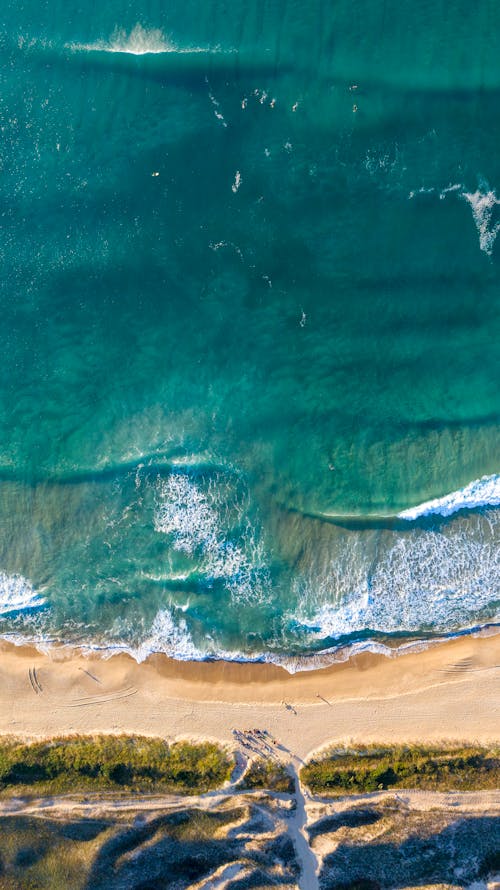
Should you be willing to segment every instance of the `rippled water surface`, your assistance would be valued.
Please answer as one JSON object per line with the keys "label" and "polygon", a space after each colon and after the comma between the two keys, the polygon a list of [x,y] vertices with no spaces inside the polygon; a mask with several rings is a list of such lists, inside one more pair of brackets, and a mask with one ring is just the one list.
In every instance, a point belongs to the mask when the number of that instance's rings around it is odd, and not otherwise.
{"label": "rippled water surface", "polygon": [[131,648],[141,657],[154,649],[189,658],[211,655],[282,658],[365,640],[400,642],[470,628],[496,619],[499,596],[499,338],[500,120],[500,9],[493,3],[424,6],[402,3],[258,0],[115,3],[5,2],[1,20],[0,179],[3,272],[0,287],[3,344],[0,383],[0,633]]}

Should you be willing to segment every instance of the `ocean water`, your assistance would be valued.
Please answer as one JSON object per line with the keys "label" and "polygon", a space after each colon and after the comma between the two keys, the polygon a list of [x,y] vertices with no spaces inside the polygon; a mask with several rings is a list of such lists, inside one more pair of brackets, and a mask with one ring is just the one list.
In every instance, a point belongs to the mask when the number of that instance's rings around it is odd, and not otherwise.
{"label": "ocean water", "polygon": [[222,657],[291,660],[349,645],[397,646],[496,622],[500,596],[499,325],[500,189],[500,8],[491,0],[475,5],[333,0],[205,0],[117,2],[5,0],[0,15],[1,74],[0,143],[2,372],[0,378],[0,635],[132,651],[139,658],[160,650],[180,658]]}

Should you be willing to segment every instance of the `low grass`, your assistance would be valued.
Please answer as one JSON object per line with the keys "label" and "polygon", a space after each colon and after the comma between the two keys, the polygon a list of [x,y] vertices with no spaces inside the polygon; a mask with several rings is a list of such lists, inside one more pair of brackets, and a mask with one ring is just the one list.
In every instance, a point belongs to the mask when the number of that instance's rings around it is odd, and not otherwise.
{"label": "low grass", "polygon": [[301,769],[301,781],[316,793],[334,795],[356,794],[388,789],[415,789],[435,791],[463,791],[482,790],[498,788],[500,784],[500,748],[488,749],[476,746],[448,747],[397,746],[393,747],[366,746],[356,750],[346,749],[333,751],[323,757],[311,761]]}
{"label": "low grass", "polygon": [[9,816],[0,818],[0,890],[78,890],[85,887],[87,875],[97,852],[113,830],[112,824],[102,820],[92,820],[70,823],[28,817]]}
{"label": "low grass", "polygon": [[167,874],[177,867],[182,871],[184,862],[187,875],[193,865],[191,853],[205,844],[212,853],[223,847],[229,827],[241,818],[244,811],[240,808],[207,813],[192,808],[150,818],[136,824],[134,813],[111,815],[105,818],[88,819],[12,816],[0,817],[0,890],[88,890],[89,885],[98,889],[121,886],[138,886],[127,871],[137,857],[141,858],[141,876],[147,886],[170,886],[169,882],[158,879],[157,884],[145,881],[149,870],[154,871],[160,860],[162,872]]}
{"label": "low grass", "polygon": [[0,795],[26,794],[47,795],[99,791],[202,793],[222,785],[230,776],[233,763],[226,751],[214,743],[193,744],[181,742],[170,745],[161,739],[138,736],[124,736],[101,735],[66,737],[28,744],[15,739],[1,740],[0,745]]}
{"label": "low grass", "polygon": [[220,833],[224,834],[224,830],[243,816],[245,810],[241,807],[234,807],[225,811],[211,812],[205,812],[194,809],[185,811],[171,818],[168,827],[169,835],[179,841],[187,842],[192,841],[200,842],[205,840],[217,838]]}
{"label": "low grass", "polygon": [[271,760],[267,760],[263,758],[259,758],[252,761],[249,767],[242,778],[239,787],[246,789],[264,789],[284,793],[293,794],[295,789],[293,779],[288,773],[282,764],[278,764]]}

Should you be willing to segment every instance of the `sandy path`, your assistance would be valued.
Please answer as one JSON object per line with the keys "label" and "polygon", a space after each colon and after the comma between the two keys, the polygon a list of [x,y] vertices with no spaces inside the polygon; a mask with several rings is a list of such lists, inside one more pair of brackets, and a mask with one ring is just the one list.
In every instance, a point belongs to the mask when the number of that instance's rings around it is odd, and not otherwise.
{"label": "sandy path", "polygon": [[[73,796],[69,794],[55,796],[48,798],[0,798],[0,816],[14,815],[63,816],[71,814],[76,817],[88,816],[96,818],[103,815],[132,812],[164,812],[171,809],[196,807],[206,810],[216,808],[229,799],[243,798],[260,800],[263,794],[286,805],[294,795],[257,790],[239,790],[232,787],[223,790],[200,795],[157,795],[143,794],[132,796],[102,796],[95,794]],[[310,795],[301,790],[308,825],[313,822],[327,811],[333,813],[341,813],[354,807],[377,804],[387,800],[395,799],[406,806],[408,810],[423,812],[435,809],[457,813],[473,813],[481,815],[500,812],[500,790],[492,790],[465,792],[435,792],[411,790],[387,791],[348,796],[336,799]],[[299,819],[299,829],[304,829],[305,821],[302,815]]]}
{"label": "sandy path", "polygon": [[294,810],[291,814],[288,823],[288,831],[294,844],[301,871],[298,882],[300,890],[318,890],[319,886],[318,875],[319,865],[306,834],[306,830],[308,822],[308,812],[306,806],[306,799],[304,791],[299,779],[299,772],[294,758],[288,766],[290,773],[293,777],[295,785],[295,799],[296,805]]}

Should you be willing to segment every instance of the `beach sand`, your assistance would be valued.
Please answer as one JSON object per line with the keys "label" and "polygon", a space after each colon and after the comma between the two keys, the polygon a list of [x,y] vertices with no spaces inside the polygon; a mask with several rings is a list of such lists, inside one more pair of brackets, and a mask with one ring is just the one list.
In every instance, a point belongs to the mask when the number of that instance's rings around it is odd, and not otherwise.
{"label": "beach sand", "polygon": [[157,654],[140,664],[124,653],[105,658],[97,654],[88,656],[68,647],[53,647],[47,655],[27,646],[15,646],[4,641],[0,645],[0,733],[35,739],[73,733],[120,732],[162,736],[170,740],[181,738],[211,738],[227,744],[233,742],[232,729],[265,728],[294,755],[302,759],[329,743],[465,741],[489,744],[500,739],[500,635],[484,634],[445,641],[420,651],[392,657],[364,652],[327,668],[290,674],[276,665],[220,662],[179,662]]}

